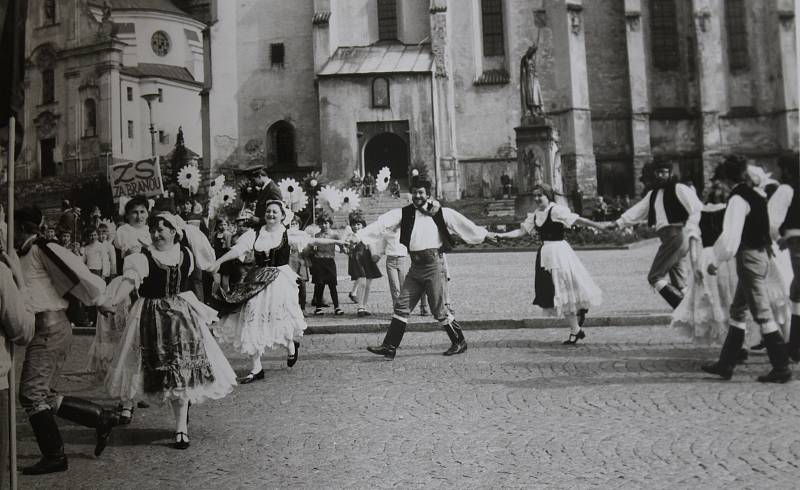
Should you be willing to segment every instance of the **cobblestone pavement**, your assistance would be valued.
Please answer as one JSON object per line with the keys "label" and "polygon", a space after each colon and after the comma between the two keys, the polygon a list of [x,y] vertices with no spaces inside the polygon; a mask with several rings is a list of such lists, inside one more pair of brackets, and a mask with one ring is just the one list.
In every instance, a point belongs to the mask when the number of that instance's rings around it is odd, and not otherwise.
{"label": "cobblestone pavement", "polygon": [[[92,456],[93,432],[61,421],[70,468],[67,473],[37,477],[20,476],[21,488],[524,488],[796,488],[800,473],[800,396],[797,383],[764,386],[753,379],[768,369],[766,355],[753,355],[728,383],[708,377],[697,368],[702,361],[716,357],[717,350],[690,345],[665,326],[589,329],[585,343],[576,347],[561,346],[565,329],[467,331],[469,350],[461,356],[442,357],[447,341],[443,332],[408,333],[394,362],[367,353],[363,346],[381,341],[380,334],[311,335],[304,339],[297,366],[286,369],[284,352],[272,352],[265,363],[266,380],[239,387],[226,399],[192,407],[190,429],[193,444],[186,452],[169,448],[172,434],[171,410],[165,406],[138,410],[131,426],[114,430],[111,444],[99,460]],[[90,338],[76,336],[61,390],[112,405],[83,370]],[[23,419],[19,424],[21,463],[30,464],[37,456],[32,432]],[[230,356],[238,372],[247,370],[244,358]]]}
{"label": "cobblestone pavement", "polygon": [[[533,270],[536,253],[529,252],[466,253],[449,254],[447,258],[451,274],[450,293],[457,318],[468,320],[490,320],[499,319],[518,320],[544,316],[542,310],[532,305],[533,295]],[[648,286],[646,276],[658,245],[657,240],[648,240],[635,245],[629,250],[578,250],[578,255],[604,294],[604,303],[590,312],[590,316],[605,315],[666,313],[670,310],[664,300]],[[344,318],[332,316],[332,308],[327,308],[323,317],[309,317],[309,325],[346,323],[355,319],[356,307],[347,296],[352,284],[347,275],[346,255],[336,254],[339,277],[339,298],[345,312]],[[388,317],[392,310],[387,281],[384,277],[372,281],[369,309],[374,313]],[[310,303],[312,287],[309,282],[308,297]],[[414,314],[411,321],[421,321],[420,317]],[[383,259],[379,265],[383,273]],[[325,301],[330,302],[326,291]]]}

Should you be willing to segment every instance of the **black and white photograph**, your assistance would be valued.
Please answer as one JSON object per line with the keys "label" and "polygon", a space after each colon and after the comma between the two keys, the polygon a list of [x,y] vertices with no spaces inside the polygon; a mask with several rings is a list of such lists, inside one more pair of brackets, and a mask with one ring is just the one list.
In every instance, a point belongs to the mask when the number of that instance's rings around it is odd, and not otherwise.
{"label": "black and white photograph", "polygon": [[0,489],[550,489],[797,488],[800,477],[800,73],[799,0],[0,0]]}

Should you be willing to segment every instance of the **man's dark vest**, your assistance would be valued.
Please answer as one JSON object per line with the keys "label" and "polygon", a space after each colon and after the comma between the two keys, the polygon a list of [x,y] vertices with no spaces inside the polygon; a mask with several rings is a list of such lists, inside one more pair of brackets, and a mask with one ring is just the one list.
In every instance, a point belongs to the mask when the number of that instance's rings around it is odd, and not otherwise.
{"label": "man's dark vest", "polygon": [[750,207],[750,211],[746,216],[742,233],[740,248],[751,249],[762,249],[771,245],[771,240],[769,230],[769,218],[766,198],[749,186],[744,184],[739,184],[733,190],[729,199],[736,195],[744,199]]}
{"label": "man's dark vest", "polygon": [[[668,223],[672,224],[685,223],[688,218],[688,211],[679,200],[676,193],[676,182],[670,182],[660,188],[663,189],[663,203]],[[648,217],[648,225],[653,227],[656,223],[655,202],[657,193],[659,189],[658,187],[652,190],[650,195]]]}
{"label": "man's dark vest", "polygon": [[280,244],[276,247],[267,251],[258,251],[253,248],[255,262],[258,267],[277,267],[289,264],[290,252],[290,245],[288,239],[287,232],[284,232]]}
{"label": "man's dark vest", "polygon": [[143,279],[139,289],[139,296],[146,298],[161,298],[178,294],[190,290],[190,285],[189,281],[191,262],[191,254],[187,248],[181,246],[180,253],[180,259],[178,264],[172,266],[162,265],[156,262],[148,250],[144,248],[143,253],[148,261],[149,272],[148,276]]}
{"label": "man's dark vest", "polygon": [[797,187],[793,187],[793,197],[784,220],[779,229],[780,233],[783,234],[788,230],[793,229],[800,229],[800,192]]}
{"label": "man's dark vest", "polygon": [[[416,207],[412,204],[402,208],[402,214],[400,226],[400,236],[399,241],[410,251],[409,247],[411,235],[415,221]],[[445,252],[449,252],[452,248],[452,240],[443,217],[442,209],[440,208],[432,217],[438,229],[442,243],[440,251]]]}
{"label": "man's dark vest", "polygon": [[553,208],[552,206],[548,212],[545,220],[541,226],[537,226],[534,219],[534,225],[541,240],[544,241],[557,241],[564,240],[565,232],[564,224],[556,221],[552,220],[551,215]]}

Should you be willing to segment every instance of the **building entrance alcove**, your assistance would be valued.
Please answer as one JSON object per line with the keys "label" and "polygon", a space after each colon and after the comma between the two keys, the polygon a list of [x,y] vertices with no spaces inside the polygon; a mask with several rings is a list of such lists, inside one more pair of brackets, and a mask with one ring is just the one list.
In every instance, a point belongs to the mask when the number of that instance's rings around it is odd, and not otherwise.
{"label": "building entrance alcove", "polygon": [[391,172],[391,180],[397,179],[402,189],[408,189],[409,161],[408,121],[398,122],[359,123],[359,135],[362,142],[362,161],[361,172],[363,176],[369,171],[375,178],[382,167],[388,167]]}

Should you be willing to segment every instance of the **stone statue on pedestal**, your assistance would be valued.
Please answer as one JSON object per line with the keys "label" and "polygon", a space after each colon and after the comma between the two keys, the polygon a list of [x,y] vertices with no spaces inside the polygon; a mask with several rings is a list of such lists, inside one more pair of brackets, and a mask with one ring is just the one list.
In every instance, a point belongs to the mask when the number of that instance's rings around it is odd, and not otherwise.
{"label": "stone statue on pedestal", "polygon": [[520,62],[520,90],[522,114],[522,123],[525,124],[535,118],[542,118],[544,115],[544,105],[540,86],[536,71],[536,55],[538,48],[537,44],[533,44],[526,52],[523,56]]}

